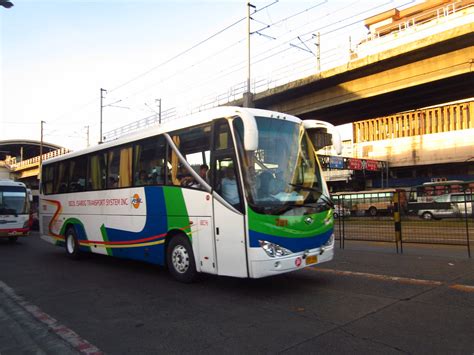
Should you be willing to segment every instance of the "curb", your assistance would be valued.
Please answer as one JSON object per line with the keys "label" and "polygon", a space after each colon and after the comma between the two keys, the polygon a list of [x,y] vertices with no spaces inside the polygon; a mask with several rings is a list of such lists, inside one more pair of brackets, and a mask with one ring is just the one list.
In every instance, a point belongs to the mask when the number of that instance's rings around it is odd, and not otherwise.
{"label": "curb", "polygon": [[69,345],[75,350],[82,354],[95,355],[100,355],[104,354],[103,352],[73,331],[60,323],[55,319],[44,312],[38,307],[28,302],[22,297],[16,294],[14,290],[3,282],[0,280],[0,291],[2,291],[13,301],[31,315],[35,319],[47,327],[49,331],[55,334]]}

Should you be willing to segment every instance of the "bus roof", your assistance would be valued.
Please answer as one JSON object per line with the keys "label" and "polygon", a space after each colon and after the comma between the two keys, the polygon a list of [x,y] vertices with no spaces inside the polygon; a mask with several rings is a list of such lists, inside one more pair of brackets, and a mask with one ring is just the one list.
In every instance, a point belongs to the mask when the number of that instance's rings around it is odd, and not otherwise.
{"label": "bus roof", "polygon": [[18,186],[25,187],[26,189],[26,185],[24,183],[15,181],[14,180],[6,179],[0,179],[0,186]]}
{"label": "bus roof", "polygon": [[254,116],[260,116],[291,121],[299,124],[302,120],[294,116],[274,111],[250,108],[245,108],[233,106],[222,106],[173,120],[159,125],[147,127],[112,141],[56,157],[43,162],[44,165],[67,159],[102,150],[160,134],[198,125],[210,122],[217,119],[236,116],[241,112],[246,112]]}
{"label": "bus roof", "polygon": [[398,188],[385,188],[381,189],[366,190],[358,191],[344,191],[332,193],[332,195],[336,195],[355,194],[365,194],[376,193],[393,192],[402,190],[404,189]]}

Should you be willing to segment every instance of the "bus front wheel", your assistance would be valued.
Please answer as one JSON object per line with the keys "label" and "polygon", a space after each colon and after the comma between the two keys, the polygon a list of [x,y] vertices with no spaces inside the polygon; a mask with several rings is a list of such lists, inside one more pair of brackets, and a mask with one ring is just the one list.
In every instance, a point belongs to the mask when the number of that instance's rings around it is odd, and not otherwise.
{"label": "bus front wheel", "polygon": [[167,265],[170,272],[175,279],[182,282],[188,283],[193,282],[197,275],[194,257],[191,245],[188,238],[183,235],[175,235],[170,241],[167,248]]}
{"label": "bus front wheel", "polygon": [[75,259],[79,259],[80,253],[80,247],[74,227],[69,227],[66,232],[65,239],[65,247],[66,253],[70,258]]}

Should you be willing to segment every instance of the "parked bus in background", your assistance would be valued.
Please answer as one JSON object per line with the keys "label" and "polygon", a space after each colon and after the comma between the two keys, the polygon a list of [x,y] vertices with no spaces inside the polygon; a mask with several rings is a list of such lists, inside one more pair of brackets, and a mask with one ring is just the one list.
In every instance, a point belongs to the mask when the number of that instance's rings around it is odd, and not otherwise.
{"label": "parked bus in background", "polygon": [[[200,272],[228,276],[258,278],[296,270],[333,259],[334,242],[332,205],[313,144],[316,132],[335,128],[329,124],[312,120],[303,121],[293,116],[269,111],[231,107],[222,107],[184,119],[177,120],[104,144],[45,161],[41,173],[40,228],[43,239],[64,247],[67,254],[75,259],[82,251],[140,260],[167,266],[172,275],[180,281],[189,282]],[[333,137],[340,150],[340,140]]]}
{"label": "parked bus in background", "polygon": [[0,238],[8,238],[11,242],[15,242],[20,236],[28,236],[30,229],[31,222],[30,209],[30,203],[32,198],[31,191],[27,189],[26,185],[20,182],[16,182],[11,180],[0,180]]}
{"label": "parked bus in background", "polygon": [[374,217],[383,214],[392,214],[394,209],[394,196],[395,192],[399,192],[401,210],[405,209],[406,203],[405,189],[379,189],[377,190],[373,190],[350,192],[340,192],[332,194],[335,204],[349,210],[351,215],[366,215]]}
{"label": "parked bus in background", "polygon": [[459,180],[447,180],[449,181],[433,182],[428,182],[418,186],[413,186],[410,190],[408,203],[425,202],[430,202],[438,196],[445,195],[451,193],[457,193],[462,192],[465,188],[470,189],[474,189],[474,182],[467,182]]}

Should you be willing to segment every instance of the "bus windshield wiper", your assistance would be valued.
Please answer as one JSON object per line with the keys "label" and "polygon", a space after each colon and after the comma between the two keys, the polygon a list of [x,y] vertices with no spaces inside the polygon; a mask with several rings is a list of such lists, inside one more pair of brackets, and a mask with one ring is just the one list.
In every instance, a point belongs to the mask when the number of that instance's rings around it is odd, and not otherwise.
{"label": "bus windshield wiper", "polygon": [[320,196],[319,196],[330,208],[334,208],[334,204],[335,205],[331,198],[325,195],[324,195],[323,191],[317,188],[304,186],[299,184],[297,184],[289,183],[289,185],[294,187],[300,190],[307,190],[316,192],[320,194]]}

